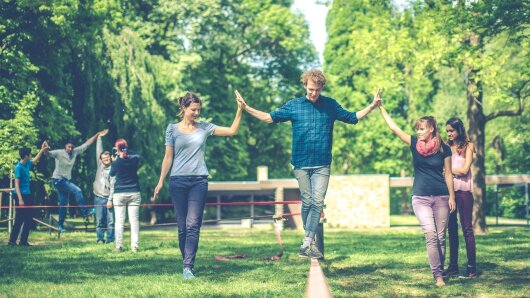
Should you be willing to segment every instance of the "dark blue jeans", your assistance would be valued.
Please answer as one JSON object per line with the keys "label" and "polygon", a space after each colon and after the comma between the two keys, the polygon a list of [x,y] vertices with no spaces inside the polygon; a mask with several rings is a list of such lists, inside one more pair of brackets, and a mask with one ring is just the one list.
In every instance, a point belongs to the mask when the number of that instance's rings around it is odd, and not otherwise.
{"label": "dark blue jeans", "polygon": [[[20,240],[19,244],[24,244],[28,242],[30,230],[33,226],[33,218],[36,213],[34,208],[17,208],[16,212],[14,225],[10,235],[9,243],[16,243],[19,233],[22,227],[22,232],[20,236]],[[32,195],[28,194],[22,194],[25,206],[34,206],[34,201]],[[19,207],[19,201],[17,195],[15,195],[15,205]]]}
{"label": "dark blue jeans", "polygon": [[179,248],[183,257],[183,266],[193,268],[194,263],[198,247],[199,237],[200,231],[208,188],[208,181],[206,176],[171,176],[169,189],[171,198],[173,203],[178,227]]}
{"label": "dark blue jeans", "polygon": [[68,205],[68,198],[69,194],[73,194],[77,203],[80,207],[82,213],[84,217],[88,217],[90,212],[88,208],[86,208],[86,202],[80,188],[68,180],[63,178],[64,179],[52,179],[52,183],[58,194],[60,207],[59,210],[59,226],[63,226],[64,221],[66,216],[66,205]]}
{"label": "dark blue jeans", "polygon": [[107,243],[114,242],[114,216],[113,209],[106,206],[108,199],[104,197],[95,196],[94,201],[95,208],[96,212],[96,228],[97,240],[105,240],[105,230],[107,237],[106,241]]}

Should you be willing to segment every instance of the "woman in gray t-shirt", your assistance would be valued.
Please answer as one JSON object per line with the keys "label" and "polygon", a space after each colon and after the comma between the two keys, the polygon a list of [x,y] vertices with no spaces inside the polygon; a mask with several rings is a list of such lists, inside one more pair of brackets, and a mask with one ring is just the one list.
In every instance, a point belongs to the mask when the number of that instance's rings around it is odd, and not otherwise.
{"label": "woman in gray t-shirt", "polygon": [[211,135],[218,136],[233,136],[237,134],[242,114],[243,107],[238,102],[238,108],[233,122],[230,127],[217,126],[211,123],[196,121],[201,111],[202,102],[195,94],[187,92],[179,101],[181,121],[175,124],[169,124],[166,130],[165,145],[165,154],[162,164],[160,178],[154,192],[154,197],[156,198],[171,167],[169,191],[174,207],[178,228],[179,246],[183,259],[183,275],[185,279],[191,279],[195,276],[192,271],[198,246],[199,236],[208,187],[208,173],[204,156],[206,139]]}

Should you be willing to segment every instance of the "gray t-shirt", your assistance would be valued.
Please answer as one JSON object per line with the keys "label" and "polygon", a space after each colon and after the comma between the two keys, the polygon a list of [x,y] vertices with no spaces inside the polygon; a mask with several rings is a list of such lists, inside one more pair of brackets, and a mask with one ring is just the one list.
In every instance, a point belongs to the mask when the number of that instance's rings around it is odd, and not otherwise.
{"label": "gray t-shirt", "polygon": [[166,130],[166,134],[165,145],[173,147],[174,152],[173,163],[170,176],[206,176],[209,174],[205,162],[205,143],[208,136],[212,135],[217,126],[211,123],[205,122],[199,122],[197,130],[191,133],[182,133],[176,124],[169,124]]}
{"label": "gray t-shirt", "polygon": [[49,151],[48,155],[55,159],[55,168],[51,178],[55,179],[59,179],[64,178],[70,180],[71,176],[72,169],[78,155],[84,152],[89,146],[89,144],[85,143],[80,146],[74,148],[71,155],[67,154],[65,149],[60,149]]}

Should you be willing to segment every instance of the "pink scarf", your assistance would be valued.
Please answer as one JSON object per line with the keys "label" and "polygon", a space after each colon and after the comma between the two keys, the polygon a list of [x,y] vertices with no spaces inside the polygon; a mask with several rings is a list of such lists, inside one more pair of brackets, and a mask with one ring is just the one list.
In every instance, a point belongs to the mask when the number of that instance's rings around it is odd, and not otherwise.
{"label": "pink scarf", "polygon": [[427,141],[428,142],[418,140],[416,145],[416,149],[421,155],[425,157],[430,156],[438,152],[440,141],[438,137],[432,137],[431,139]]}

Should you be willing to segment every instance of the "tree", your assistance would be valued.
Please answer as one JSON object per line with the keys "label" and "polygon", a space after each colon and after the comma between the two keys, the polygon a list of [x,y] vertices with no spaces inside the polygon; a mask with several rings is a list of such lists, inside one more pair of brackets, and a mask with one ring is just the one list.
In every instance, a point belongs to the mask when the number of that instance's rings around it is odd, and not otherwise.
{"label": "tree", "polygon": [[[527,38],[530,22],[526,16],[529,8],[528,3],[524,1],[508,1],[491,0],[487,1],[459,1],[441,5],[438,11],[449,20],[446,35],[461,46],[454,50],[452,64],[460,66],[464,75],[464,81],[466,88],[468,127],[468,132],[472,142],[476,145],[476,159],[472,166],[472,171],[474,179],[474,193],[475,201],[473,213],[473,224],[476,232],[486,232],[484,204],[486,192],[485,172],[486,124],[491,121],[500,117],[511,117],[521,115],[524,109],[524,103],[530,92],[528,40]],[[511,102],[515,107],[493,111],[489,113],[485,112],[486,98],[493,103],[497,101]],[[517,64],[505,64],[501,62],[517,61]],[[498,42],[508,44],[499,47]],[[509,43],[517,45],[515,49]],[[510,49],[504,52],[503,48]]]}

